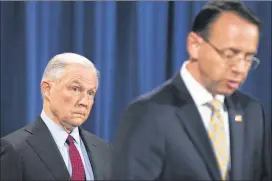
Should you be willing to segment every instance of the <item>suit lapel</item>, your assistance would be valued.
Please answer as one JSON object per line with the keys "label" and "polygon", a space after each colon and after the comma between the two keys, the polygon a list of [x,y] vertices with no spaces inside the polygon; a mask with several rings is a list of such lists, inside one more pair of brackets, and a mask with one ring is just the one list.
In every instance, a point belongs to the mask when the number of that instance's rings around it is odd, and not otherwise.
{"label": "suit lapel", "polygon": [[48,129],[40,117],[36,120],[36,121],[34,126],[32,128],[25,130],[33,134],[27,140],[28,143],[31,147],[37,154],[41,160],[56,179],[57,180],[71,180],[69,173],[65,165],[65,163],[58,148],[51,135]]}
{"label": "suit lapel", "polygon": [[100,168],[99,163],[104,159],[100,159],[98,156],[100,155],[97,146],[93,141],[93,139],[86,131],[81,128],[80,129],[80,135],[82,139],[86,149],[88,156],[89,159],[91,164],[95,180],[99,180],[103,178],[100,178],[101,173],[99,173],[99,166]]}
{"label": "suit lapel", "polygon": [[186,87],[180,76],[179,72],[174,78],[173,82],[174,86],[179,90],[177,90],[178,102],[180,108],[177,113],[178,117],[180,118],[181,122],[184,126],[184,127],[192,141],[197,150],[204,161],[211,176],[214,180],[220,180],[221,178],[219,168],[218,169],[216,158],[213,152],[213,148],[212,147],[207,133],[203,123],[200,115],[195,104]]}
{"label": "suit lapel", "polygon": [[230,127],[230,133],[231,161],[231,179],[236,180],[242,180],[243,178],[243,172],[242,174],[243,168],[243,158],[244,128],[244,114],[240,104],[237,103],[235,104],[232,99],[235,96],[230,96],[232,97],[226,97],[226,101],[228,110]]}

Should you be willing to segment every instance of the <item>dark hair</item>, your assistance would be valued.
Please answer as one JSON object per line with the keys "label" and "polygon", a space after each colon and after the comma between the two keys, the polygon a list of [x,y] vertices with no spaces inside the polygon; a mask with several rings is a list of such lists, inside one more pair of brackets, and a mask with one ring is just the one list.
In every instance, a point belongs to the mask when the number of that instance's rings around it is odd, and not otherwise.
{"label": "dark hair", "polygon": [[193,23],[192,30],[194,32],[198,33],[203,37],[208,39],[209,37],[209,28],[212,23],[214,23],[221,13],[226,12],[232,12],[243,18],[247,20],[253,24],[257,25],[259,29],[262,23],[242,2],[236,0],[228,1],[215,0],[208,3],[203,7],[197,15]]}

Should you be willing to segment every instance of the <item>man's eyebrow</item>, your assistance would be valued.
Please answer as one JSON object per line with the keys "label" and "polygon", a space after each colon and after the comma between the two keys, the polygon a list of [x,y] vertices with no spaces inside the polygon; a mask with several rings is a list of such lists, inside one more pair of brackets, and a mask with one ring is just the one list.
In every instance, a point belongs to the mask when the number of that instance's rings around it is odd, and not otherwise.
{"label": "man's eyebrow", "polygon": [[[230,50],[236,53],[244,52],[241,50],[236,48],[226,48],[223,50]],[[254,51],[248,51],[250,52],[245,52],[247,55],[255,55],[258,53]]]}
{"label": "man's eyebrow", "polygon": [[74,80],[69,83],[71,84],[80,84],[80,82],[76,80]]}
{"label": "man's eyebrow", "polygon": [[88,90],[89,91],[97,92],[96,91],[96,87],[93,87]]}
{"label": "man's eyebrow", "polygon": [[[72,80],[74,81],[70,82],[70,84],[78,84],[82,86],[84,86],[77,80]],[[88,91],[94,91],[95,93],[96,89],[96,86],[94,86],[90,88],[89,87]]]}

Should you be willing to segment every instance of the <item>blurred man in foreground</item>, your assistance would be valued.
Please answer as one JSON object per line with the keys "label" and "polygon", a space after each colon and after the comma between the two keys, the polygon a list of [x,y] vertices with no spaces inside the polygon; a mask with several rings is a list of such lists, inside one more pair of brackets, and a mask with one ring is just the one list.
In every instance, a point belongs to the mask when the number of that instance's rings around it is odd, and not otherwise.
{"label": "blurred man in foreground", "polygon": [[260,22],[240,1],[211,1],[199,12],[194,21],[192,29],[187,38],[187,50],[190,58],[182,66],[179,72],[171,79],[150,93],[142,96],[130,105],[126,111],[120,126],[114,146],[114,150],[111,178],[122,180],[244,180],[271,180],[271,123],[265,119],[263,107],[259,101],[238,90],[239,86],[245,81],[249,71],[256,69],[261,61],[255,57],[259,41]]}

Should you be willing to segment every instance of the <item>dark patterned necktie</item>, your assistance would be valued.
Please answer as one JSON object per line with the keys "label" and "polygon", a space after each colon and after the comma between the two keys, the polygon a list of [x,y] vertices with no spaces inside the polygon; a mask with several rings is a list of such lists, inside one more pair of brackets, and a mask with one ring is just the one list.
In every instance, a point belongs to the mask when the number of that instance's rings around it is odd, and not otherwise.
{"label": "dark patterned necktie", "polygon": [[79,152],[74,143],[73,137],[70,135],[68,135],[68,137],[66,141],[69,146],[69,154],[72,167],[72,180],[77,180],[77,181],[81,180],[85,180],[85,172],[82,160],[81,159]]}

